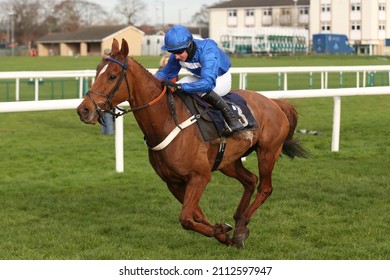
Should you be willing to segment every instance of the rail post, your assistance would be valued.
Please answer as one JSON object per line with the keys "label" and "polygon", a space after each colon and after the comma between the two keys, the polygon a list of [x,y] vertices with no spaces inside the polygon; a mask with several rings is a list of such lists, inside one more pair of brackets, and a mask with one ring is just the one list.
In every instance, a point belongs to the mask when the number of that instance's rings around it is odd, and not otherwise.
{"label": "rail post", "polygon": [[[115,144],[116,164],[116,172],[121,173],[125,172],[124,171],[124,143],[123,120],[123,116],[121,116],[115,119]],[[117,109],[115,109],[115,113],[117,113]]]}

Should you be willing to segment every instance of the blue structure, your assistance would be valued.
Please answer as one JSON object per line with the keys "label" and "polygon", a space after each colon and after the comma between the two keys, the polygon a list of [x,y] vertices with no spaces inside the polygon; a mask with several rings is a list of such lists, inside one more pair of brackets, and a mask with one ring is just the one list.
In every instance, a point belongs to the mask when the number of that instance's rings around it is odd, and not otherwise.
{"label": "blue structure", "polygon": [[313,51],[317,53],[328,54],[351,54],[355,52],[354,48],[349,45],[347,36],[343,34],[313,34]]}

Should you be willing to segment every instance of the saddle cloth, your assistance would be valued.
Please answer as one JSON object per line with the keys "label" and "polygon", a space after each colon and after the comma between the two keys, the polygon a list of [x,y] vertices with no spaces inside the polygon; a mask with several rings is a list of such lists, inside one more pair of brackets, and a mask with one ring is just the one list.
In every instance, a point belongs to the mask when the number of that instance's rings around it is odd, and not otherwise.
{"label": "saddle cloth", "polygon": [[[222,113],[218,110],[213,108],[196,94],[187,94],[180,91],[176,92],[187,106],[191,113],[195,115],[197,114],[201,115],[197,122],[199,128],[205,141],[211,141],[223,136],[222,133],[226,125]],[[257,129],[257,125],[256,121],[248,107],[246,101],[239,95],[233,92],[231,92],[222,97],[228,105],[237,116],[245,128],[245,130],[253,130]]]}

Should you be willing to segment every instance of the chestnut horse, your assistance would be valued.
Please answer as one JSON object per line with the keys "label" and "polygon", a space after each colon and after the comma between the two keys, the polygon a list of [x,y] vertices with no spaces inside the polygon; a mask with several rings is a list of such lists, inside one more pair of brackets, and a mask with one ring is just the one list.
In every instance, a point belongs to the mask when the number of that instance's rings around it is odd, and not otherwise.
{"label": "chestnut horse", "polygon": [[[209,237],[214,237],[221,243],[241,248],[249,234],[248,224],[251,217],[270,195],[272,191],[271,177],[275,162],[282,152],[291,158],[306,156],[306,151],[292,138],[297,122],[297,112],[291,104],[278,100],[272,100],[256,92],[245,90],[234,91],[244,98],[257,122],[258,128],[242,132],[226,138],[205,142],[197,125],[188,125],[191,114],[184,103],[177,95],[173,94],[173,98],[176,109],[176,115],[171,112],[166,87],[142,66],[128,55],[129,50],[128,43],[123,38],[120,49],[118,41],[114,38],[112,46],[112,53],[105,66],[100,72],[88,93],[76,110],[82,122],[89,124],[100,122],[104,112],[109,112],[119,104],[125,101],[129,101],[130,109],[126,112],[133,112],[136,120],[145,137],[149,147],[160,147],[155,149],[149,148],[149,160],[155,171],[166,184],[169,190],[182,205],[179,221],[184,229],[198,232]],[[221,141],[226,141],[226,149],[217,170],[230,177],[237,179],[243,186],[243,194],[234,215],[235,227],[232,237],[229,234],[231,225],[220,223],[212,224],[204,215],[199,205],[201,197],[212,176],[212,170]],[[241,157],[254,151],[257,153],[260,183],[257,176],[243,166]],[[166,137],[175,131],[176,137]],[[257,193],[252,200],[257,185]],[[179,127],[185,122],[187,126]]]}

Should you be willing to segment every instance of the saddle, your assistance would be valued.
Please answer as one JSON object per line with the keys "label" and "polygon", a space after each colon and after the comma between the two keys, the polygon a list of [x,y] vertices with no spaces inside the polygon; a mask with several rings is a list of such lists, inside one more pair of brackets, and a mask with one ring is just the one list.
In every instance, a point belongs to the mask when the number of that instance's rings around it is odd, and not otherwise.
{"label": "saddle", "polygon": [[[178,91],[174,92],[181,98],[193,115],[199,115],[197,123],[203,137],[204,141],[211,141],[223,137],[223,131],[226,125],[223,115],[219,110],[213,108],[196,94],[190,94]],[[222,97],[228,105],[237,116],[245,128],[243,131],[248,130],[256,130],[258,126],[256,121],[248,107],[246,101],[241,96],[233,92],[231,92]]]}

